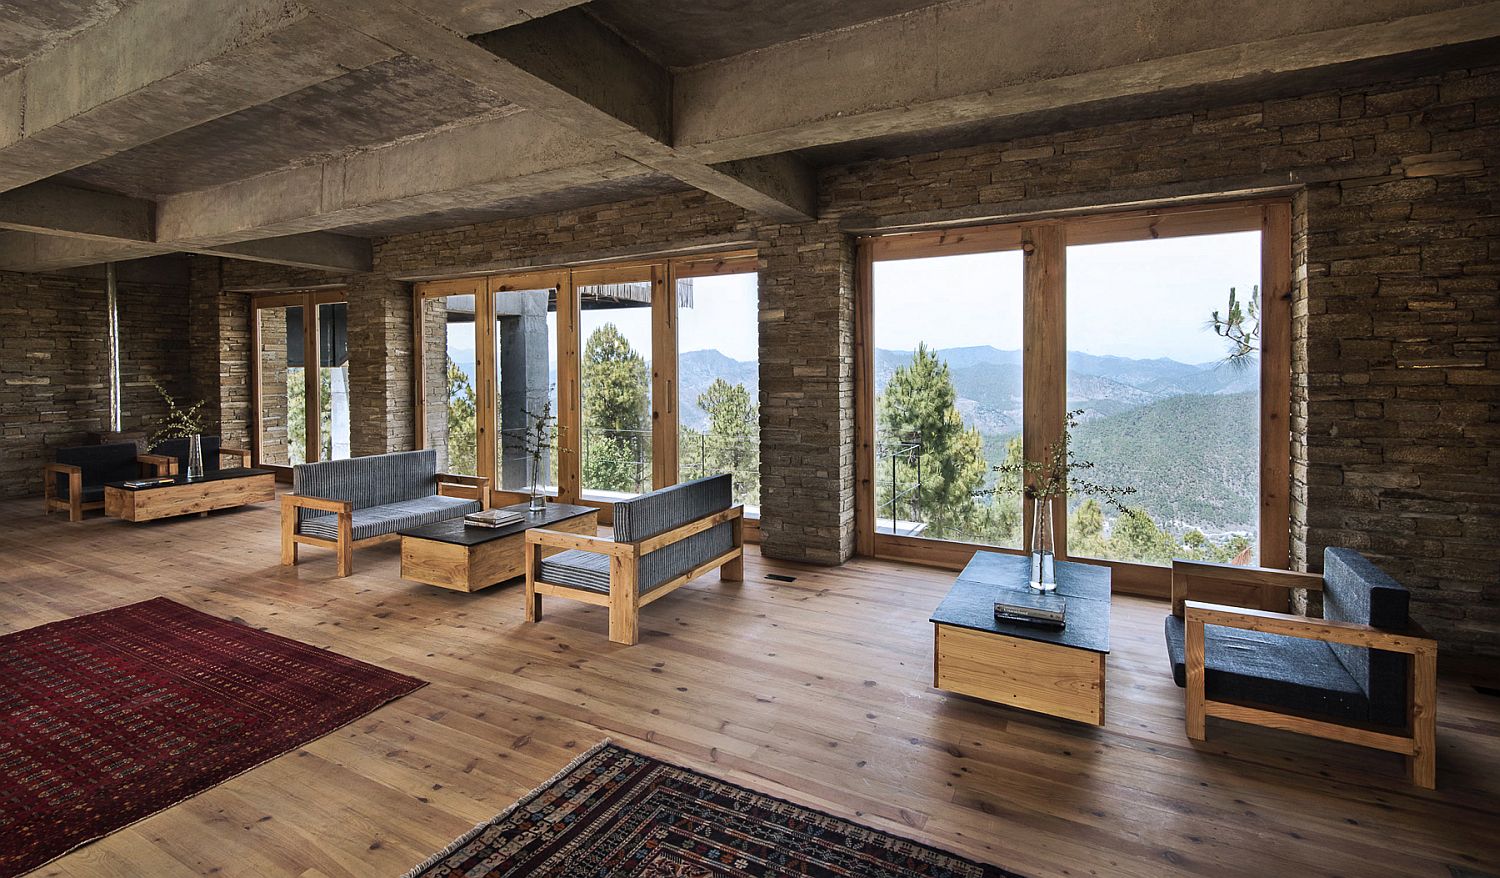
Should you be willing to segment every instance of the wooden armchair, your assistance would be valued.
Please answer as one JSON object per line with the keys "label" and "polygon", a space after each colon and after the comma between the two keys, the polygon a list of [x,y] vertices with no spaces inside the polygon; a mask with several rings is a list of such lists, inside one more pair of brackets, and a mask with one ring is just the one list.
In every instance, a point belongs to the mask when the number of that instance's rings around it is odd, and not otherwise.
{"label": "wooden armchair", "polygon": [[299,544],[332,549],[337,553],[337,575],[344,578],[352,573],[353,548],[398,539],[400,530],[457,517],[489,508],[489,478],[436,472],[436,453],[429,449],[298,465],[293,470],[293,492],[282,496],[281,535],[281,563],[288,566],[297,564]]}
{"label": "wooden armchair", "polygon": [[[614,504],[614,539],[539,529],[527,529],[524,549],[526,621],[534,623],[540,620],[542,595],[563,597],[609,608],[609,640],[628,645],[639,642],[639,610],[716,567],[722,580],[743,580],[743,506],[731,505],[732,483],[726,474],[666,488]],[[546,550],[564,550],[547,556]]]}
{"label": "wooden armchair", "polygon": [[[1210,716],[1357,744],[1405,755],[1412,783],[1430,789],[1435,786],[1436,684],[1437,644],[1408,619],[1409,592],[1355,551],[1328,548],[1323,575],[1174,560],[1172,575],[1172,615],[1167,618],[1167,641],[1177,683],[1186,689],[1186,733],[1193,740],[1206,740],[1206,719]],[[1324,619],[1286,613],[1288,588],[1316,589],[1324,593]],[[1223,593],[1225,589],[1251,593],[1263,607],[1250,609],[1192,599],[1197,591]]]}
{"label": "wooden armchair", "polygon": [[84,511],[104,508],[104,483],[132,479],[144,476],[163,476],[171,473],[159,456],[140,454],[134,441],[99,445],[57,449],[56,462],[43,465],[45,513],[66,510],[72,522],[82,521]]}

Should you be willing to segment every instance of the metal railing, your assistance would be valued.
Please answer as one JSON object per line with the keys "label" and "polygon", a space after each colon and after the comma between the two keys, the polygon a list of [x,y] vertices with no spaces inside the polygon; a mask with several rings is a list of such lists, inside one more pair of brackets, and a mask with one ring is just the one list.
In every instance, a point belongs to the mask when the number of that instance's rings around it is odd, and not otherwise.
{"label": "metal railing", "polygon": [[[888,510],[888,530],[877,520],[877,528],[896,535],[916,535],[926,528],[921,518],[920,491],[922,482],[921,455],[922,443],[915,438],[901,441],[877,444],[877,473],[889,472],[888,499],[877,508],[877,519],[881,508]],[[902,489],[898,473],[903,465],[912,469],[913,478],[907,487]],[[903,520],[899,515],[903,501],[907,503],[908,518]],[[877,497],[880,488],[877,482]]]}

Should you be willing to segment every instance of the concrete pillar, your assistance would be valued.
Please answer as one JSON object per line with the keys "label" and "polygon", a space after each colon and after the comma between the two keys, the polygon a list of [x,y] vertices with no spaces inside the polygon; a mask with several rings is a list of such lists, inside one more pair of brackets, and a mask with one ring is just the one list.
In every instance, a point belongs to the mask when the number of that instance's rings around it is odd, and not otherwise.
{"label": "concrete pillar", "polygon": [[[530,486],[529,459],[524,443],[534,416],[542,413],[550,394],[550,365],[554,360],[548,337],[548,290],[503,293],[496,297],[496,335],[498,342],[498,391],[497,410],[500,422],[499,487],[519,491]],[[540,461],[543,474],[549,470],[550,455],[545,453]]]}

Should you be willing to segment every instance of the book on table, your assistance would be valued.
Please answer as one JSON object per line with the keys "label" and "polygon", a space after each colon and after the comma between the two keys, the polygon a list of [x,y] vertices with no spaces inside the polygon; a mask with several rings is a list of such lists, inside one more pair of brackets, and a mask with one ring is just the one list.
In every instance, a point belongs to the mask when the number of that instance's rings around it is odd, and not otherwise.
{"label": "book on table", "polygon": [[524,513],[500,509],[492,509],[467,514],[464,519],[466,524],[476,526],[498,528],[524,521],[527,517]]}
{"label": "book on table", "polygon": [[1054,593],[1044,593],[1025,588],[1010,591],[995,601],[994,612],[997,622],[1016,622],[1058,628],[1065,627],[1066,598]]}

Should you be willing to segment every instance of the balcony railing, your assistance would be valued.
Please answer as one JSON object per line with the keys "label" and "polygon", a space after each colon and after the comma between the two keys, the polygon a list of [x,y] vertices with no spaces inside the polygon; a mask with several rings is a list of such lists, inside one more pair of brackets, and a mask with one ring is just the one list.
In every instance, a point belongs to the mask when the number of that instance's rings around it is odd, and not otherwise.
{"label": "balcony railing", "polygon": [[[877,531],[884,533],[909,536],[920,535],[927,527],[921,516],[920,489],[922,481],[921,454],[922,442],[913,439],[879,444],[876,449],[877,467],[877,498],[882,494],[880,479],[884,477],[886,499],[877,510]],[[907,486],[901,487],[900,472],[904,468],[911,472],[912,478]],[[904,510],[906,518],[900,516]]]}

